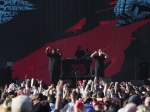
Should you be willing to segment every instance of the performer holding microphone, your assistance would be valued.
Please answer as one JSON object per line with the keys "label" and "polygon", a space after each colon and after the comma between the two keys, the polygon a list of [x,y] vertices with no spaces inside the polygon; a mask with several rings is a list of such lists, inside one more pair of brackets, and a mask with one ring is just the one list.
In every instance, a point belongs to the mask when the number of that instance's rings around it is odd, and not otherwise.
{"label": "performer holding microphone", "polygon": [[100,49],[97,51],[95,51],[92,55],[91,53],[91,58],[94,58],[96,60],[95,65],[95,76],[102,77],[104,77],[104,59],[108,57],[109,56]]}
{"label": "performer holding microphone", "polygon": [[49,53],[49,51],[50,47],[47,47],[45,52],[46,54],[49,58],[49,64],[48,68],[50,75],[50,83],[53,84],[51,83],[55,82],[54,84],[55,86],[60,78],[61,70],[61,60],[62,52],[58,49],[52,49],[52,53]]}

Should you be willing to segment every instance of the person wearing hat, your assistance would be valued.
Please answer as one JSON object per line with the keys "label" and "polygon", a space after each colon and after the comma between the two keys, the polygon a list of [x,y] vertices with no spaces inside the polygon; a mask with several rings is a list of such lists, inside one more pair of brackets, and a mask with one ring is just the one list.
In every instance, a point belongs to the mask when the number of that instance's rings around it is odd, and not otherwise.
{"label": "person wearing hat", "polygon": [[21,96],[18,96],[12,99],[11,110],[11,112],[31,112],[32,110],[32,105],[29,97],[24,95],[19,95]]}

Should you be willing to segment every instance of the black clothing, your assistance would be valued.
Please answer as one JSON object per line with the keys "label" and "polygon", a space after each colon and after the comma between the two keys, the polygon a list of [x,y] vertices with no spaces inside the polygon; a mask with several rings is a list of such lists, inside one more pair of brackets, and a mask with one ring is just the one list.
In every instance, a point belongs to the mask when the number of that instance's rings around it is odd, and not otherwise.
{"label": "black clothing", "polygon": [[61,70],[61,61],[60,60],[62,55],[60,54],[52,54],[48,53],[47,55],[49,58],[49,65],[48,69],[50,74],[50,83],[53,83],[54,82],[55,86],[60,78]]}
{"label": "black clothing", "polygon": [[33,105],[32,106],[34,112],[50,112],[50,110],[49,103],[46,101],[41,101],[40,103]]}
{"label": "black clothing", "polygon": [[102,56],[94,56],[95,61],[96,59],[95,66],[95,75],[99,77],[104,77],[104,63],[105,55],[100,55]]}
{"label": "black clothing", "polygon": [[49,73],[50,77],[50,83],[55,85],[56,87],[58,80],[59,82],[61,71],[61,69],[53,69],[49,70],[50,75]]}
{"label": "black clothing", "polygon": [[47,55],[49,58],[49,65],[48,70],[55,69],[60,69],[61,64],[60,60],[62,55],[58,54],[52,54],[48,53]]}
{"label": "black clothing", "polygon": [[84,57],[85,53],[84,50],[79,50],[81,51],[77,50],[75,53],[75,55],[77,58],[81,58]]}

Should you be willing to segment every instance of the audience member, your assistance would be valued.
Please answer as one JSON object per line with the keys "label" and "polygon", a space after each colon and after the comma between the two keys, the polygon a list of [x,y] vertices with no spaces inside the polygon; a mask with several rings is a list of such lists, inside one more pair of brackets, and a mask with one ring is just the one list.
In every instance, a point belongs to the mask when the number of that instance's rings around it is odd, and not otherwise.
{"label": "audience member", "polygon": [[128,112],[150,112],[150,95],[149,86],[145,85],[138,87],[134,85],[129,82],[122,82],[120,83],[116,82],[112,82],[108,85],[107,81],[106,83],[102,78],[99,78],[95,77],[94,80],[87,80],[79,81],[84,83],[80,84],[79,84],[77,88],[71,88],[70,89],[69,84],[65,84],[64,85],[63,80],[59,80],[56,87],[52,84],[46,89],[43,87],[43,83],[42,80],[37,80],[35,81],[33,77],[30,81],[30,79],[26,79],[21,85],[11,84],[7,87],[6,85],[1,91],[0,108],[0,112],[74,112]]}
{"label": "audience member", "polygon": [[15,98],[13,98],[11,106],[11,111],[14,112],[31,112],[32,111],[32,107],[31,102],[29,97],[24,95],[21,95]]}

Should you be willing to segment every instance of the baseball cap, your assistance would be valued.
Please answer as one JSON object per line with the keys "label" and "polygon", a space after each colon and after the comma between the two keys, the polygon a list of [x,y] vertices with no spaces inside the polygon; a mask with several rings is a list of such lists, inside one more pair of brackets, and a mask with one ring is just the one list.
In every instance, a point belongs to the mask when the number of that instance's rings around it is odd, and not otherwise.
{"label": "baseball cap", "polygon": [[17,96],[17,97],[12,99],[12,106],[11,104],[12,107],[11,108],[12,112],[31,112],[32,108],[31,102],[29,97],[24,95],[19,95],[21,96]]}

